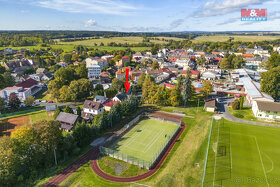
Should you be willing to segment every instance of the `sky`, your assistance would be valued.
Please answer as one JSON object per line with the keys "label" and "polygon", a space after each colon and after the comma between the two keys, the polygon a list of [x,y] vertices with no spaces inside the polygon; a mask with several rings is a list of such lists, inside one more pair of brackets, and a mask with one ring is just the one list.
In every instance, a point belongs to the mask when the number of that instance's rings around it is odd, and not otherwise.
{"label": "sky", "polygon": [[[0,0],[0,30],[80,30],[103,31],[140,32],[163,32],[186,31],[280,31],[280,0]],[[268,21],[257,22],[255,21],[241,21],[241,8],[256,8],[261,9],[266,8],[268,13]]]}

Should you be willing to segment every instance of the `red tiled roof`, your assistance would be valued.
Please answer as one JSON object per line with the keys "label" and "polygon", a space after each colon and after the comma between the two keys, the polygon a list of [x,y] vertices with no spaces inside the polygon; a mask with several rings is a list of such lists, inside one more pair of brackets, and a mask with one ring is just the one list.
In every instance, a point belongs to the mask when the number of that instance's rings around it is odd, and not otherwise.
{"label": "red tiled roof", "polygon": [[111,107],[111,106],[116,104],[119,102],[111,100],[107,100],[106,103],[103,104],[103,106]]}
{"label": "red tiled roof", "polygon": [[216,60],[221,61],[222,58],[216,57],[213,58]]}
{"label": "red tiled roof", "polygon": [[128,59],[131,58],[127,56],[123,56],[122,59]]}
{"label": "red tiled roof", "polygon": [[190,70],[191,74],[199,75],[200,73],[200,71],[191,70],[191,72]]}
{"label": "red tiled roof", "polygon": [[38,84],[38,81],[35,80],[31,78],[30,78],[26,80],[21,82],[22,83],[20,83],[16,85],[17,87],[30,88],[33,86]]}

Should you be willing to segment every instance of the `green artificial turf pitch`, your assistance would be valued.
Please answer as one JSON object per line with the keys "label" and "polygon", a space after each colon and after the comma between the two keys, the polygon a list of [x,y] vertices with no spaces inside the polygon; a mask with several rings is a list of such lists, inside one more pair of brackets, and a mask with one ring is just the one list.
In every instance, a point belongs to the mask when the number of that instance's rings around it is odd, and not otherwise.
{"label": "green artificial turf pitch", "polygon": [[243,124],[227,121],[214,121],[210,143],[207,161],[206,173],[204,182],[204,186],[272,186],[280,186],[280,147],[280,128],[257,126],[247,124]]}
{"label": "green artificial turf pitch", "polygon": [[169,142],[172,136],[179,127],[179,125],[173,123],[165,122],[153,119],[146,119],[142,120],[122,137],[117,141],[108,147],[118,152],[118,155],[125,155],[122,157],[126,158],[125,154],[134,157],[137,159],[142,160],[149,162],[153,162],[154,160],[159,154],[161,152],[164,145]]}

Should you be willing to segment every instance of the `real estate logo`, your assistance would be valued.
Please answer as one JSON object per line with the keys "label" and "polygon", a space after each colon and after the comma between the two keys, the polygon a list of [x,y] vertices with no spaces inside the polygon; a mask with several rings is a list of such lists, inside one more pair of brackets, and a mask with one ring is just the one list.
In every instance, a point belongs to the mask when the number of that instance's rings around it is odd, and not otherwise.
{"label": "real estate logo", "polygon": [[241,21],[267,21],[267,9],[241,9]]}

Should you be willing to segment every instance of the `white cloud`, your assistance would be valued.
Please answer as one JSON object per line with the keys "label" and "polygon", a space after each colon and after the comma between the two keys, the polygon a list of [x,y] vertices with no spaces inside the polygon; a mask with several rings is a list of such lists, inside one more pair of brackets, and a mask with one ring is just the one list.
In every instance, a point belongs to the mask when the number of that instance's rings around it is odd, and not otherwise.
{"label": "white cloud", "polygon": [[201,17],[205,17],[222,15],[238,11],[240,11],[241,8],[246,8],[251,5],[256,5],[263,4],[263,3],[271,1],[272,0],[225,0],[223,1],[209,1],[204,4],[200,9],[200,10],[195,12],[194,17],[198,18]]}
{"label": "white cloud", "polygon": [[178,27],[184,23],[184,19],[177,19],[173,21],[172,21],[169,26],[170,26],[170,29],[173,29]]}
{"label": "white cloud", "polygon": [[131,13],[137,9],[133,6],[119,1],[107,0],[40,0],[39,2],[37,1],[33,1],[33,4],[39,6],[46,8],[52,9],[65,12],[77,13],[98,14],[106,14],[121,15],[125,15]]}
{"label": "white cloud", "polygon": [[90,19],[88,20],[84,23],[85,28],[86,27],[90,27],[98,25],[97,24],[95,20],[91,19]]}

